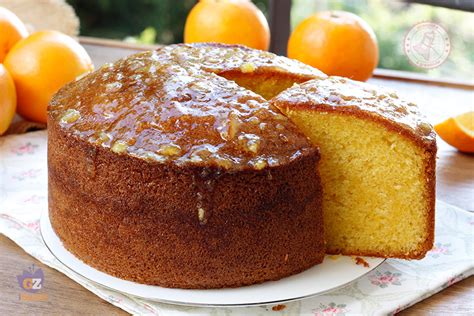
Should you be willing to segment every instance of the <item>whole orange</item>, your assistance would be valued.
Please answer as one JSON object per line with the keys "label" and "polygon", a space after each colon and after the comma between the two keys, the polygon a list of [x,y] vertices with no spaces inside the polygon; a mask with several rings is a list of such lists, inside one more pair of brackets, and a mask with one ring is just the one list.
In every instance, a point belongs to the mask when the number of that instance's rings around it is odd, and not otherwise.
{"label": "whole orange", "polygon": [[2,62],[10,49],[20,40],[28,36],[28,32],[25,25],[23,23],[14,13],[0,6],[0,62]]}
{"label": "whole orange", "polygon": [[329,11],[317,13],[309,17],[300,23],[291,34],[288,45],[288,57],[296,59],[319,69],[329,75],[335,75],[347,77],[361,81],[366,81],[372,75],[373,71],[377,65],[379,56],[376,37],[372,29],[363,19],[352,13],[341,11]]}
{"label": "whole orange", "polygon": [[47,122],[47,106],[53,95],[64,85],[82,74],[93,70],[93,65],[89,56],[83,47],[72,38],[62,33],[55,31],[40,31],[33,34],[17,43],[6,56],[4,64],[12,76],[16,87],[18,101],[17,110],[20,115],[29,120],[43,123]]}
{"label": "whole orange", "polygon": [[263,14],[253,3],[248,0],[200,0],[193,8],[187,17],[184,32],[184,43],[205,42],[214,42],[230,44],[240,44],[257,49],[264,50],[268,50],[270,41],[270,33],[268,23]]}
{"label": "whole orange", "polygon": [[3,65],[0,63],[0,135],[2,135],[8,128],[15,114],[16,104],[16,96],[15,87],[12,79],[10,75]]}

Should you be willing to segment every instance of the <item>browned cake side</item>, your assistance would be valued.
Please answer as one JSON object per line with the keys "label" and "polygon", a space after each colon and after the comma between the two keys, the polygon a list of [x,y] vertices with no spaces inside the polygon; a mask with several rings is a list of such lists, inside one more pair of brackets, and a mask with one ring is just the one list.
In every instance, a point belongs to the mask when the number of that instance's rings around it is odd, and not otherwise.
{"label": "browned cake side", "polygon": [[[53,123],[49,128],[49,137],[55,144],[49,147],[49,167],[50,217],[55,230],[68,249],[85,262],[103,271],[125,279],[168,287],[195,288],[212,288],[244,285],[276,279],[302,271],[322,261],[324,253],[322,218],[321,207],[321,190],[316,170],[317,155],[303,157],[285,166],[259,171],[246,171],[216,175],[217,170],[202,168],[185,168],[142,161],[129,157],[120,157],[102,148],[95,149],[68,135]],[[200,222],[195,208],[200,202],[206,207],[206,217]],[[198,192],[202,192],[203,200],[199,201]]]}
{"label": "browned cake side", "polygon": [[[260,96],[214,73],[237,69],[275,76],[287,73],[300,78],[317,77],[320,73],[298,63],[275,57],[268,53],[231,46],[198,44],[171,46],[158,51],[139,54],[104,67],[82,79],[68,85],[57,94],[49,107],[48,130],[49,214],[52,226],[68,250],[89,265],[124,279],[167,287],[196,288],[234,287],[278,279],[304,270],[322,261],[325,251],[322,220],[321,187],[317,166],[319,153],[288,119],[280,114]],[[221,61],[215,68],[209,66],[213,56]]]}

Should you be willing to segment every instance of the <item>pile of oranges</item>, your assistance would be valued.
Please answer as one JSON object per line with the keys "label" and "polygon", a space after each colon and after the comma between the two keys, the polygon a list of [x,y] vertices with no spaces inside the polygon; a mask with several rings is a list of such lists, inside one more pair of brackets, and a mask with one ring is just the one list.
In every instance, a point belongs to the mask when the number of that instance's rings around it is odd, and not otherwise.
{"label": "pile of oranges", "polygon": [[47,106],[53,95],[64,85],[82,74],[93,70],[93,64],[85,49],[72,38],[57,31],[41,31],[30,34],[22,21],[12,12],[0,6],[0,136],[7,130],[16,112],[28,120],[45,124],[47,120]]}

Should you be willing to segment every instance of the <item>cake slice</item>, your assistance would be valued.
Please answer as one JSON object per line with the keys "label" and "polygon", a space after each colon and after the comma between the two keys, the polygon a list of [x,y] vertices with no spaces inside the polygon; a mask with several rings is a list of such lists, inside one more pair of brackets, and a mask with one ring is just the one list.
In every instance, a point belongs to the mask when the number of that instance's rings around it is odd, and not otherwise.
{"label": "cake slice", "polygon": [[323,187],[323,204],[327,250],[330,254],[359,255],[404,258],[411,259],[422,258],[432,247],[434,234],[435,177],[436,141],[433,129],[425,120],[414,104],[402,100],[393,92],[362,83],[339,77],[331,77],[326,79],[312,80],[288,89],[274,98],[271,102],[291,119],[310,140],[321,149],[320,171]]}

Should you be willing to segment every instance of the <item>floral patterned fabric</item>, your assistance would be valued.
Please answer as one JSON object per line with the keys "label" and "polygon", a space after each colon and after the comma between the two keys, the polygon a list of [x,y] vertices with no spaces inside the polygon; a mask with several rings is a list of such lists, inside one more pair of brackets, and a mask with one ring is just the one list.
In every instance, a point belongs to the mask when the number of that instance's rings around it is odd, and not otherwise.
{"label": "floral patterned fabric", "polygon": [[0,138],[0,232],[10,238],[28,253],[45,264],[63,273],[100,297],[130,313],[139,314],[174,315],[191,314],[268,315],[293,315],[297,314],[324,316],[363,314],[368,315],[393,314],[473,274],[474,268],[474,247],[473,243],[474,223],[474,216],[468,212],[455,207],[438,200],[436,214],[436,235],[435,246],[422,261],[388,260],[372,272],[344,287],[326,294],[282,305],[241,308],[202,308],[164,304],[145,300],[107,289],[80,276],[63,265],[51,254],[42,241],[39,229],[39,221],[42,211],[47,208],[47,167],[46,162],[47,140],[45,130],[21,135],[15,135]]}

